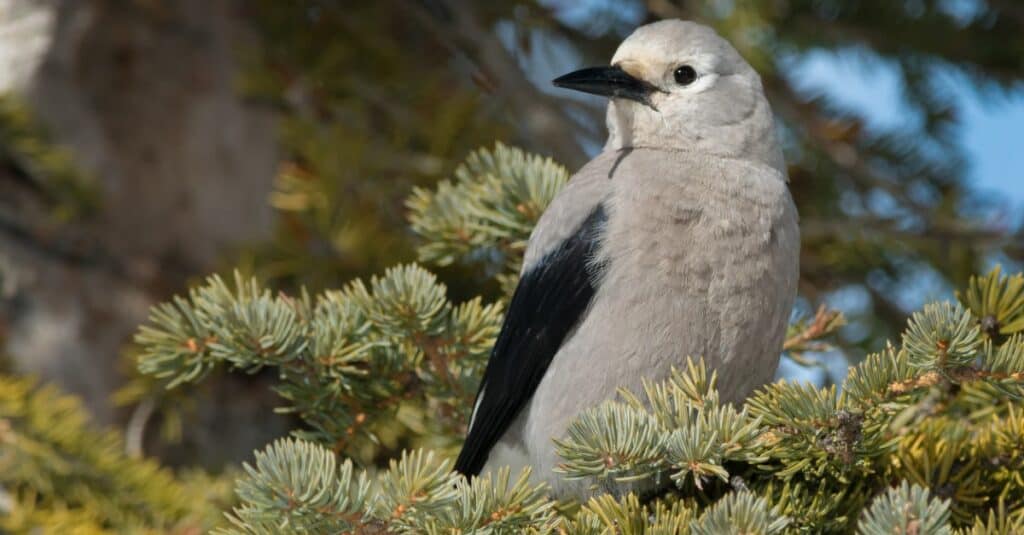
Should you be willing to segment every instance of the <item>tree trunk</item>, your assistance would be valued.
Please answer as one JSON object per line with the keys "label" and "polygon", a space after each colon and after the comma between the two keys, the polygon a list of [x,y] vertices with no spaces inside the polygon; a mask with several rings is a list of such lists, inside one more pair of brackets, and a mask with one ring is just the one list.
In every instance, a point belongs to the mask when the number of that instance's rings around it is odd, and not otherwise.
{"label": "tree trunk", "polygon": [[[274,115],[243,100],[236,88],[239,67],[236,53],[250,37],[240,14],[243,1],[0,0],[0,90],[20,93],[57,140],[71,150],[75,161],[96,181],[101,210],[93,219],[55,226],[43,205],[8,172],[0,171],[0,255],[13,271],[14,284],[0,300],[0,331],[16,371],[38,374],[83,397],[101,423],[115,419],[109,396],[125,374],[118,356],[153,302],[181,289],[188,278],[213,270],[219,257],[231,246],[267,238],[274,218],[267,200],[276,166]],[[267,426],[239,426],[267,434]],[[266,439],[246,441],[245,449]]]}

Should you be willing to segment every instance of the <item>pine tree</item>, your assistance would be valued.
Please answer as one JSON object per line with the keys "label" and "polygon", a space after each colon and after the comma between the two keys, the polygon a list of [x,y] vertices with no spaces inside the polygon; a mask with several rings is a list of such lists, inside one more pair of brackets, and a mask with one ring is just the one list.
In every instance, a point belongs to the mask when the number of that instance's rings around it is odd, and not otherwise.
{"label": "pine tree", "polygon": [[[395,266],[379,276],[315,295],[275,293],[240,275],[230,284],[218,277],[153,310],[151,321],[139,330],[140,370],[172,386],[199,381],[216,367],[246,372],[275,368],[284,410],[298,415],[306,426],[258,453],[235,487],[240,500],[224,533],[778,533],[1014,533],[1024,529],[1024,311],[1024,275],[1006,276],[998,270],[973,279],[958,301],[931,304],[912,316],[900,340],[853,367],[841,386],[818,387],[784,380],[761,388],[740,408],[719,402],[716,374],[697,356],[683,360],[669,379],[620,396],[578,416],[557,446],[562,477],[592,482],[595,496],[582,504],[556,503],[522,474],[504,471],[469,481],[451,472],[450,459],[462,434],[476,385],[500,322],[502,303],[450,302],[444,286],[422,265]],[[554,162],[501,145],[471,155],[452,181],[414,191],[407,204],[413,229],[425,239],[418,255],[424,264],[470,263],[510,283],[532,224],[565,181],[568,173]],[[824,312],[794,327],[786,348],[796,354],[812,349],[841,324],[841,317]],[[659,483],[662,493],[639,497],[627,490],[640,479]],[[385,467],[372,461],[394,454]]]}

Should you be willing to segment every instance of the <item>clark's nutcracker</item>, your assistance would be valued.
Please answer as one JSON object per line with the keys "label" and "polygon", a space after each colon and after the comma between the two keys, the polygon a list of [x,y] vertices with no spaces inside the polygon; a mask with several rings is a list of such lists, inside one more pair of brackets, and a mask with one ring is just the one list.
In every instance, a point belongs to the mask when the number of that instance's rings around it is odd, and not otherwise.
{"label": "clark's nutcracker", "polygon": [[456,469],[469,477],[507,464],[514,470],[531,465],[534,479],[549,482],[555,495],[586,495],[585,484],[565,481],[552,471],[559,461],[551,439],[562,437],[574,416],[615,396],[618,386],[638,392],[643,378],[659,381],[689,356],[704,358],[718,373],[722,400],[737,403],[774,377],[798,281],[799,236],[798,216],[787,187],[787,176],[771,112],[758,75],[729,43],[710,29],[692,22],[667,20],[640,27],[619,46],[609,67],[586,68],[553,80],[557,86],[610,97],[606,118],[610,136],[602,152],[576,174],[543,214],[531,236],[518,285],[486,369]]}

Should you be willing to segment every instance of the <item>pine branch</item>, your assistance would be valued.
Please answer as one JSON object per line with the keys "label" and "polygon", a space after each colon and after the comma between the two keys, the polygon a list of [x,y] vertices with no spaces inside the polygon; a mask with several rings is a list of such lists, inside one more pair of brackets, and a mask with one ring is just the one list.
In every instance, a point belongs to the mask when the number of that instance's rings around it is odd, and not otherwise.
{"label": "pine branch", "polygon": [[694,504],[678,501],[670,503],[659,501],[652,504],[642,504],[636,494],[629,494],[618,500],[611,495],[605,494],[590,499],[583,507],[567,530],[563,531],[577,535],[665,535],[687,533],[696,516]]}
{"label": "pine branch", "polygon": [[952,532],[948,524],[949,517],[948,502],[933,499],[926,490],[915,485],[911,486],[904,482],[898,487],[891,489],[873,503],[858,526],[858,533],[862,535],[887,535],[897,533],[927,535],[950,535]]}
{"label": "pine branch", "polygon": [[903,345],[908,353],[908,363],[914,368],[938,372],[944,374],[956,368],[967,366],[977,358],[981,343],[979,329],[968,311],[957,305],[947,303],[926,305],[923,311],[913,314],[903,338]]}
{"label": "pine branch", "polygon": [[445,288],[427,271],[412,265],[394,268],[365,284],[358,280],[339,291],[326,292],[315,299],[304,293],[300,297],[274,296],[254,280],[245,280],[237,273],[232,287],[216,276],[190,291],[188,298],[178,297],[153,309],[149,323],[141,327],[135,341],[142,347],[139,371],[166,380],[168,388],[200,380],[218,366],[251,373],[266,367],[277,367],[282,381],[275,389],[289,404],[281,410],[297,413],[313,427],[297,435],[331,444],[338,452],[355,446],[359,437],[372,439],[374,425],[394,414],[402,404],[414,399],[433,408],[440,417],[433,419],[439,432],[451,436],[461,433],[487,355],[499,326],[501,308],[475,299],[455,306],[448,301]]}
{"label": "pine branch", "polygon": [[832,335],[847,322],[841,312],[828,309],[825,305],[821,305],[817,310],[814,317],[810,321],[802,320],[790,324],[783,349],[791,359],[802,365],[812,365],[816,363],[807,359],[804,353],[826,351],[831,347],[824,340]]}
{"label": "pine branch", "polygon": [[527,154],[520,149],[497,143],[493,150],[482,149],[471,154],[455,173],[455,181],[442,180],[435,191],[419,188],[415,189],[407,201],[412,230],[426,240],[418,249],[420,262],[444,266],[457,262],[481,263],[494,275],[517,271],[531,230],[547,206],[568,181],[569,171],[551,160]]}
{"label": "pine branch", "polygon": [[334,533],[354,530],[364,523],[364,510],[369,499],[370,483],[365,473],[355,474],[351,460],[338,465],[334,455],[329,451],[309,443],[291,440],[279,440],[262,452],[256,452],[255,466],[244,464],[247,476],[237,483],[236,492],[243,503],[228,517],[238,530],[230,529],[222,533],[272,534],[284,532],[307,533]]}
{"label": "pine branch", "polygon": [[691,527],[691,534],[696,535],[715,535],[725,533],[747,533],[763,535],[771,535],[781,533],[790,523],[789,519],[781,516],[770,508],[767,501],[747,492],[729,494],[710,507]]}
{"label": "pine branch", "polygon": [[[239,488],[243,503],[232,516],[236,529],[268,533],[285,525],[308,526],[333,525],[339,529],[440,533],[471,529],[483,532],[545,532],[571,525],[582,533],[604,533],[612,524],[639,534],[686,525],[695,533],[728,525],[769,534],[787,525],[813,530],[850,528],[884,481],[904,480],[951,499],[939,527],[969,526],[997,495],[1017,509],[1024,506],[1024,426],[1020,417],[1022,345],[1020,336],[982,341],[977,321],[963,308],[947,303],[929,306],[910,320],[902,348],[891,346],[852,369],[842,391],[781,382],[764,387],[740,410],[719,403],[715,375],[702,361],[691,359],[665,381],[645,384],[642,397],[630,392],[580,415],[555,447],[564,460],[557,470],[568,478],[589,481],[600,495],[574,515],[557,514],[541,487],[531,486],[524,474],[512,482],[507,471],[469,482],[449,472],[449,463],[422,452],[404,456],[371,484],[354,482],[350,463],[335,474],[333,453],[318,446],[292,442],[261,455]],[[435,406],[453,403],[459,397],[434,398],[478,371],[453,354],[479,352],[480,363],[498,322],[476,301],[453,307],[427,273],[410,266],[317,298],[272,297],[257,285],[239,281],[233,291],[215,280],[178,304],[178,328],[150,335],[152,355],[169,346],[204,352],[204,358],[234,366],[278,366],[284,380],[333,377],[305,393],[319,395],[319,405],[306,401],[308,421],[339,434],[336,421],[351,422],[349,400],[387,400],[402,388],[421,388]],[[860,526],[867,531],[894,521],[895,503],[927,511],[934,505],[914,493],[877,500]],[[378,373],[397,373],[408,381],[370,396],[359,387]],[[660,489],[649,504],[641,506],[629,489]],[[674,493],[694,495],[707,507],[670,501]],[[250,333],[225,344],[219,329]],[[189,349],[189,341],[201,335],[215,340]],[[908,525],[930,528],[909,512]],[[248,342],[255,333],[266,339],[258,345]],[[720,498],[729,486],[742,490]],[[304,391],[284,392],[296,399]]]}
{"label": "pine branch", "polygon": [[1001,267],[997,266],[988,274],[982,277],[972,276],[965,292],[957,292],[957,299],[964,303],[979,322],[982,332],[992,339],[1002,336],[1007,336],[1024,331],[1024,273],[1013,276],[1002,276]]}
{"label": "pine branch", "polygon": [[555,527],[554,503],[546,497],[546,487],[529,484],[529,471],[524,471],[510,484],[509,470],[469,481],[450,471],[450,463],[424,451],[406,452],[374,479],[365,471],[356,471],[350,460],[338,465],[333,452],[315,444],[288,439],[278,441],[256,456],[256,466],[245,465],[247,475],[237,482],[237,491],[242,502],[229,517],[234,527],[220,532],[226,534],[325,533],[470,533],[510,534],[527,532],[548,533]]}

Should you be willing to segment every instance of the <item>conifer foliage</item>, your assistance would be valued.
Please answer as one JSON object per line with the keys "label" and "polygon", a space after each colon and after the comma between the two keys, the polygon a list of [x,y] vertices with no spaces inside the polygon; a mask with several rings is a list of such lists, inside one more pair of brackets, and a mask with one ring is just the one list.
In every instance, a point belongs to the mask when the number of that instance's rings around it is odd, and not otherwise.
{"label": "conifer foliage", "polygon": [[187,533],[202,532],[219,523],[220,508],[230,506],[230,488],[197,470],[176,477],[153,461],[132,458],[124,454],[122,440],[116,433],[92,430],[86,411],[77,399],[57,392],[55,388],[37,384],[34,380],[0,376],[0,533],[72,533],[84,535],[100,535],[120,533]]}
{"label": "conifer foliage", "polygon": [[[0,528],[20,533],[32,526],[84,526],[82,533],[181,532],[215,527],[221,534],[364,533],[752,534],[825,533],[893,534],[1008,534],[1024,532],[1024,279],[998,270],[972,280],[957,301],[927,305],[910,319],[901,339],[852,368],[842,384],[825,387],[782,381],[763,387],[739,407],[721,402],[715,385],[721,378],[697,355],[683,356],[668,380],[646,384],[580,414],[554,446],[561,457],[560,476],[588,483],[593,493],[581,503],[554,500],[546,487],[506,468],[470,481],[451,471],[451,459],[464,432],[478,383],[503,315],[502,302],[451,302],[445,286],[424,266],[410,263],[317,295],[276,293],[239,274],[229,282],[215,275],[183,296],[153,308],[150,320],[138,330],[139,369],[168,388],[199,382],[216,369],[248,373],[274,369],[283,410],[297,415],[305,425],[256,453],[236,482],[234,506],[217,493],[217,480],[200,475],[175,477],[150,462],[124,456],[117,435],[92,432],[74,401],[27,381],[0,379],[0,489],[4,494]],[[472,154],[450,182],[414,191],[407,204],[414,231],[424,238],[419,254],[424,265],[475,264],[511,287],[531,227],[569,176],[564,167],[499,144]],[[792,327],[785,350],[797,359],[820,348],[843,320],[839,315],[824,310]]]}
{"label": "conifer foliage", "polygon": [[499,304],[483,304],[480,298],[456,305],[447,300],[445,286],[419,265],[404,265],[393,268],[366,283],[356,280],[344,288],[313,297],[305,293],[297,297],[276,294],[236,274],[233,285],[214,275],[188,295],[154,308],[150,324],[142,326],[135,341],[145,348],[139,370],[166,380],[167,387],[198,381],[217,366],[251,372],[269,367],[276,368],[281,381],[276,390],[287,403],[281,410],[298,414],[310,428],[296,433],[301,438],[329,444],[335,452],[355,452],[368,439],[376,438],[374,431],[383,419],[386,426],[402,407],[411,410],[429,407],[429,416],[416,423],[424,427],[422,434],[452,438],[462,432],[489,349],[498,329],[502,310]]}
{"label": "conifer foliage", "polygon": [[[284,410],[297,412],[308,426],[258,453],[236,486],[241,503],[230,515],[229,533],[624,533],[1014,533],[1024,530],[1024,306],[1022,275],[1007,277],[998,270],[972,281],[958,303],[933,303],[911,317],[899,345],[891,345],[851,369],[844,383],[825,388],[785,381],[763,387],[740,408],[720,402],[716,388],[717,376],[698,355],[683,360],[667,381],[646,384],[642,392],[626,392],[580,415],[555,446],[565,461],[558,468],[563,477],[592,483],[593,497],[581,504],[556,503],[524,473],[500,472],[469,481],[451,472],[449,457],[464,428],[478,379],[501,320],[501,303],[450,303],[445,289],[424,267],[404,264],[371,279],[318,295],[279,296],[240,276],[230,285],[215,276],[186,296],[155,308],[150,322],[139,331],[140,369],[173,385],[197,381],[217,365],[248,372],[268,367],[278,370]],[[500,145],[473,153],[452,182],[414,192],[408,203],[413,229],[426,239],[419,256],[425,264],[480,263],[511,282],[529,231],[569,174],[555,163]],[[420,448],[406,451],[384,468],[359,469],[346,457],[398,418]],[[842,323],[834,314],[820,313],[808,324],[796,329],[787,347],[796,353],[808,349]],[[663,490],[638,497],[629,489],[653,487]]]}

